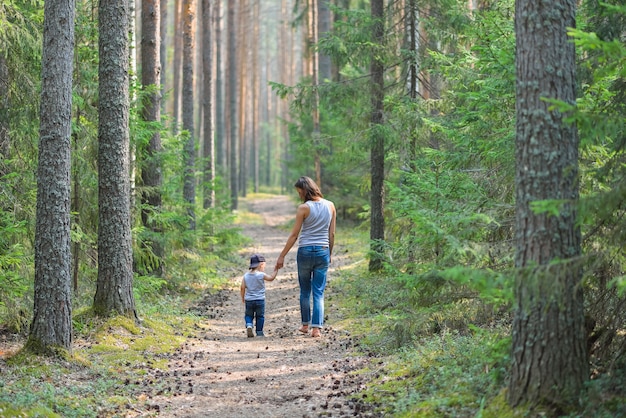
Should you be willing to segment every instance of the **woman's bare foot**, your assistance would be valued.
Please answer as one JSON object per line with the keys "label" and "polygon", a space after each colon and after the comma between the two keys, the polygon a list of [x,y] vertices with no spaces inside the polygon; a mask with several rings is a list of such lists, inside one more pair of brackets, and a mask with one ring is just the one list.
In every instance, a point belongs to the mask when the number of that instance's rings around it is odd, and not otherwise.
{"label": "woman's bare foot", "polygon": [[307,334],[308,332],[308,325],[303,325],[300,329],[299,327],[299,332],[304,333],[302,334]]}
{"label": "woman's bare foot", "polygon": [[311,333],[311,337],[321,337],[321,332],[319,328],[313,328],[312,332]]}

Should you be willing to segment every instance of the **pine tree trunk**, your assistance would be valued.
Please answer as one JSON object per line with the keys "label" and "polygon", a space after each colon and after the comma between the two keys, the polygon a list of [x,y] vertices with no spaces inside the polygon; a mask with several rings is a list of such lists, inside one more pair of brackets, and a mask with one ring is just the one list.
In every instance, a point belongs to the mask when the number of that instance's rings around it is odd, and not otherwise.
{"label": "pine tree trunk", "polygon": [[236,30],[235,19],[237,7],[237,1],[233,0],[228,2],[228,45],[227,49],[228,61],[228,72],[229,78],[228,82],[229,94],[229,120],[230,124],[229,131],[230,140],[229,159],[231,210],[237,210],[238,206],[238,166],[237,162],[238,146],[238,132],[237,99],[238,90],[237,79],[237,67]]}
{"label": "pine tree trunk", "polygon": [[195,10],[193,0],[183,0],[183,68],[182,109],[183,129],[188,132],[184,148],[184,174],[183,197],[187,206],[187,212],[189,220],[189,229],[193,231],[196,227],[195,214],[195,197],[196,193],[195,188],[195,158],[196,152],[194,130],[194,104],[193,79],[194,73],[193,69],[194,65],[194,42],[193,21],[195,17]]}
{"label": "pine tree trunk", "polygon": [[[318,13],[317,11],[318,19],[318,33],[317,37],[319,41],[329,36],[331,28],[331,12],[328,3],[329,0],[317,0]],[[318,78],[320,83],[324,83],[330,81],[332,76],[332,68],[330,56],[324,53],[319,53],[318,62],[319,60],[319,74]]]}
{"label": "pine tree trunk", "polygon": [[47,0],[44,5],[44,15],[42,69],[42,88],[40,110],[40,133],[37,178],[38,183],[35,234],[35,258],[34,309],[27,348],[38,353],[53,354],[57,348],[70,350],[72,341],[70,220],[71,113],[75,6],[74,0]]}
{"label": "pine tree trunk", "polygon": [[[378,53],[374,52],[371,63],[371,146],[371,216],[370,223],[371,257],[369,263],[369,271],[377,271],[381,269],[384,257],[384,166],[385,161],[384,142],[384,136],[382,130],[382,126],[384,122],[383,113],[384,85],[384,67]],[[374,22],[373,43],[382,49],[382,45],[384,33],[383,16],[383,0],[371,0],[371,15]]]}
{"label": "pine tree trunk", "polygon": [[9,88],[9,72],[7,62],[4,55],[4,51],[0,50],[0,177],[4,176],[8,172],[4,164],[4,159],[8,160],[10,156],[9,155],[9,104],[8,96]]}
{"label": "pine tree trunk", "polygon": [[116,313],[137,318],[132,287],[133,280],[130,201],[129,156],[129,43],[128,35],[129,9],[127,0],[101,0],[99,10],[99,94],[98,109],[99,115],[98,138],[99,197],[98,272],[96,293],[94,299],[94,312],[106,316]]}
{"label": "pine tree trunk", "polygon": [[175,31],[174,35],[174,57],[172,62],[173,70],[173,86],[172,93],[173,99],[172,122],[171,131],[176,134],[180,132],[181,102],[182,92],[181,71],[182,73],[183,49],[183,14],[182,9],[183,5],[183,1],[175,1],[174,7],[175,11],[174,24]]}
{"label": "pine tree trunk", "polygon": [[216,162],[217,170],[220,175],[225,177],[227,173],[227,144],[228,138],[225,127],[225,113],[224,80],[222,68],[223,64],[222,53],[222,36],[221,1],[216,1],[215,6],[214,20],[215,34],[215,105],[215,134]]}
{"label": "pine tree trunk", "polygon": [[[167,61],[168,33],[168,0],[158,0],[159,4],[160,18],[159,22],[160,28],[160,50],[159,54],[160,62],[160,77],[159,81],[161,86],[161,97],[166,90],[167,92],[167,82],[166,78],[167,74]],[[162,113],[166,111],[165,104],[165,100],[161,100],[161,111]]]}
{"label": "pine tree trunk", "polygon": [[213,28],[212,9],[210,0],[202,0],[202,7],[203,49],[202,53],[203,63],[203,72],[204,94],[203,98],[204,126],[203,145],[204,177],[203,206],[205,209],[213,207],[215,198],[214,189],[215,167],[215,154],[212,104],[213,106],[213,90],[212,86],[213,78],[213,62],[212,58],[213,50],[213,39],[211,35]]}
{"label": "pine tree trunk", "polygon": [[[508,394],[511,405],[539,404],[553,408],[557,415],[575,408],[588,375],[580,262],[581,248],[580,230],[576,225],[576,208],[579,194],[577,181],[578,161],[578,139],[575,125],[565,123],[563,114],[549,109],[551,105],[542,99],[546,97],[575,103],[575,53],[573,44],[566,34],[569,27],[575,26],[576,0],[563,0],[548,2],[518,0],[516,4],[517,112],[516,137],[516,265],[520,270],[516,284],[516,302],[512,333],[512,368]],[[560,201],[557,215],[532,211],[532,202],[552,199]]]}
{"label": "pine tree trunk", "polygon": [[[238,101],[239,133],[238,137],[239,141],[238,147],[239,151],[238,156],[239,161],[238,182],[239,195],[245,197],[247,193],[247,185],[249,161],[247,154],[248,148],[247,144],[249,135],[248,112],[246,107],[249,102],[249,88],[248,63],[247,59],[248,55],[248,48],[238,48],[238,76],[239,84]],[[248,15],[247,0],[240,0],[238,17],[239,21],[236,45],[249,45],[248,26],[249,28]]]}
{"label": "pine tree trunk", "polygon": [[258,62],[258,57],[260,53],[260,33],[259,28],[260,24],[259,13],[259,2],[253,2],[253,14],[251,23],[253,27],[252,42],[252,81],[251,118],[252,116],[251,125],[252,146],[251,153],[252,178],[253,190],[255,193],[259,193],[259,136],[260,132],[259,125],[259,104],[260,84]]}
{"label": "pine tree trunk", "polygon": [[[142,186],[141,200],[142,204],[142,224],[149,230],[153,232],[155,237],[162,231],[154,219],[154,214],[160,211],[162,200],[161,196],[162,172],[160,161],[160,154],[162,150],[160,133],[157,129],[151,137],[144,154],[139,157],[145,160],[141,170]],[[142,34],[141,44],[142,84],[144,88],[160,86],[160,54],[161,50],[160,21],[161,16],[159,0],[142,0]],[[160,90],[156,90],[152,93],[144,96],[142,115],[144,121],[160,123],[161,95]],[[163,257],[163,248],[158,238],[147,243],[159,260]],[[154,268],[154,273],[158,275],[162,273],[162,265],[159,261]]]}

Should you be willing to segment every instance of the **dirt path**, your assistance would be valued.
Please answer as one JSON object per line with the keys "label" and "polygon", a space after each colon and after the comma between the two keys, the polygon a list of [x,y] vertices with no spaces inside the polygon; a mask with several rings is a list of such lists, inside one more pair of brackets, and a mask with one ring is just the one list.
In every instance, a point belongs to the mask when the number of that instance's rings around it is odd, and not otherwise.
{"label": "dirt path", "polygon": [[[160,417],[260,417],[376,416],[363,402],[348,398],[364,387],[366,377],[349,372],[362,368],[368,362],[368,358],[355,355],[354,342],[349,332],[336,326],[337,311],[332,302],[332,287],[333,271],[350,261],[339,256],[333,257],[327,290],[326,307],[326,326],[322,338],[313,338],[299,333],[300,320],[294,247],[285,260],[285,267],[281,269],[276,280],[267,284],[265,338],[246,338],[243,320],[243,307],[239,294],[240,275],[231,279],[232,288],[206,298],[197,311],[208,318],[201,323],[203,330],[175,354],[163,378],[171,380],[174,393],[155,397],[150,402]],[[285,196],[246,202],[250,211],[263,215],[264,225],[245,225],[243,231],[252,238],[254,244],[241,253],[246,257],[254,253],[262,253],[268,261],[266,271],[273,270],[274,263],[285,242],[288,232],[275,227],[291,219],[295,212],[295,204]],[[335,253],[342,254],[339,238]],[[243,275],[247,266],[244,260],[241,271]]]}

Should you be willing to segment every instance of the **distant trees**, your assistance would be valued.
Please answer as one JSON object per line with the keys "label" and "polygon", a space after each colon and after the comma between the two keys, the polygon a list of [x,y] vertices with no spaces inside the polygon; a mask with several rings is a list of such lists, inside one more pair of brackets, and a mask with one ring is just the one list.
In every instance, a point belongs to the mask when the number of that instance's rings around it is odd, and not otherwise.
{"label": "distant trees", "polygon": [[35,270],[33,319],[31,324],[27,347],[33,351],[48,354],[54,353],[58,348],[71,350],[72,334],[70,220],[70,171],[72,86],[75,7],[74,0],[53,0],[45,2],[44,17],[39,152],[39,161],[37,171],[37,206],[35,230]]}

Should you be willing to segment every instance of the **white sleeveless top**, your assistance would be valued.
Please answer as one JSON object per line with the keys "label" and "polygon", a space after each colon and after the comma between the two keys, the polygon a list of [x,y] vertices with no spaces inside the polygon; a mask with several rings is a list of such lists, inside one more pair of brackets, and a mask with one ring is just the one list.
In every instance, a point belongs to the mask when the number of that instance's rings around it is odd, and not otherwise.
{"label": "white sleeveless top", "polygon": [[332,212],[330,202],[324,198],[317,201],[308,201],[304,203],[309,206],[310,212],[308,216],[304,219],[299,238],[299,247],[308,246],[329,246],[329,228],[332,218]]}
{"label": "white sleeveless top", "polygon": [[260,271],[256,271],[252,272],[245,272],[244,277],[246,288],[244,300],[248,301],[255,300],[265,300],[265,280],[264,282],[265,273]]}

